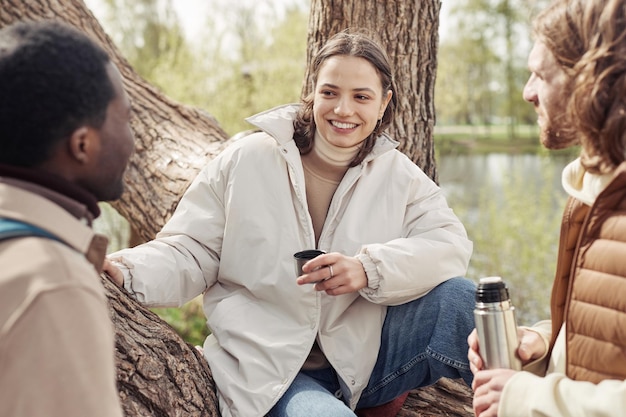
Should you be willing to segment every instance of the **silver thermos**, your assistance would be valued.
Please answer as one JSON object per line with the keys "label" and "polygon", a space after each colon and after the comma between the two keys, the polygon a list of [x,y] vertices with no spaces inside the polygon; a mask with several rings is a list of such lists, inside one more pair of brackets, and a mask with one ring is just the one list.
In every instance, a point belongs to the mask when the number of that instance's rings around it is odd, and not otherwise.
{"label": "silver thermos", "polygon": [[521,370],[521,363],[516,354],[518,343],[517,329],[514,312],[514,308],[509,298],[508,289],[500,277],[488,277],[480,279],[476,292],[476,304],[474,312],[475,322],[479,340],[479,350],[486,369],[505,368],[517,370]]}

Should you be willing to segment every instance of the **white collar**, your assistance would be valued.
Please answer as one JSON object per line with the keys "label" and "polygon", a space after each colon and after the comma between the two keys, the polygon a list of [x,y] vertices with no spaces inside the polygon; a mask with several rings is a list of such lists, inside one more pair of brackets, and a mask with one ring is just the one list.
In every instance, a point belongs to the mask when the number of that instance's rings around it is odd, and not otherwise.
{"label": "white collar", "polygon": [[594,174],[587,172],[581,163],[580,158],[578,158],[566,166],[563,170],[562,175],[562,186],[569,195],[577,199],[590,206],[594,203],[598,195],[603,191],[613,178],[613,174]]}

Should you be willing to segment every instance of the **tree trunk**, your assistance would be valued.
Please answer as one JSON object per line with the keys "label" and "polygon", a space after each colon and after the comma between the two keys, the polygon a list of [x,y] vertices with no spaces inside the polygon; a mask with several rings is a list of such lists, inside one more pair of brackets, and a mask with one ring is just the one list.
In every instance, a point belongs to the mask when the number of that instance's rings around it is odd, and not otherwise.
{"label": "tree trunk", "polygon": [[141,305],[107,278],[102,278],[106,290],[116,334],[117,384],[125,417],[146,416],[156,417],[165,416],[202,416],[219,417],[219,407],[213,379],[208,364],[199,351],[184,341],[175,330],[155,314]]}
{"label": "tree trunk", "polygon": [[[21,20],[58,19],[74,25],[102,44],[120,70],[133,105],[132,127],[136,137],[136,150],[127,174],[127,190],[120,201],[113,205],[130,221],[142,240],[150,240],[168,219],[186,188],[201,168],[227,145],[227,137],[214,118],[200,110],[179,104],[167,98],[137,75],[118,51],[92,14],[81,0],[0,0],[0,27]],[[219,416],[215,388],[208,365],[196,349],[187,343],[165,322],[135,301],[105,278],[102,283],[106,289],[116,333],[117,380],[125,416]],[[432,98],[438,2],[429,0],[416,12],[409,1],[370,2],[375,4],[366,7],[367,2],[347,1],[327,5],[326,10],[315,0],[312,5],[312,16],[343,10],[342,4],[351,4],[363,20],[367,11],[378,10],[373,17],[379,26],[388,28],[384,33],[388,44],[396,46],[389,52],[396,64],[401,95],[401,111],[396,120],[393,135],[406,141],[403,147],[434,177],[434,160],[432,150]],[[436,416],[471,416],[471,391],[458,381],[441,380],[434,386],[411,392],[400,417]],[[385,16],[399,16],[397,23],[385,25]],[[418,19],[430,32],[415,25]],[[341,15],[330,21],[340,21]],[[417,93],[415,100],[409,92]],[[416,38],[408,33],[421,34]],[[428,39],[422,43],[415,39]]]}
{"label": "tree trunk", "polygon": [[[399,102],[395,118],[389,131],[392,137],[400,142],[399,149],[412,159],[422,170],[434,180],[438,181],[434,149],[433,134],[435,121],[434,104],[434,90],[437,65],[438,34],[440,5],[440,0],[419,0],[415,1],[403,0],[311,0],[311,7],[307,56],[309,61],[330,36],[347,28],[362,28],[373,32],[379,36],[382,44],[386,48],[393,66]],[[306,93],[311,86],[308,73],[303,89]]]}

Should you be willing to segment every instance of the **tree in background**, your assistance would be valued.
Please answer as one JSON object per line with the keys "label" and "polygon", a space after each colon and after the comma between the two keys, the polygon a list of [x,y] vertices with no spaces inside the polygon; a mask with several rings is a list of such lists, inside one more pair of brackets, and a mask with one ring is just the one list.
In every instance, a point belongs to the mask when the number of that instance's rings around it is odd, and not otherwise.
{"label": "tree in background", "polygon": [[203,20],[204,29],[192,39],[187,39],[171,0],[107,0],[101,18],[102,23],[114,37],[122,52],[138,73],[172,98],[205,110],[214,116],[229,135],[251,128],[243,119],[256,113],[281,104],[298,101],[306,63],[306,42],[309,0],[293,0],[280,11],[273,1],[215,2]]}
{"label": "tree in background", "polygon": [[[500,66],[500,58],[490,49],[489,40],[484,32],[472,32],[471,35],[459,37],[449,41],[442,42],[439,52],[439,61],[435,100],[437,112],[437,120],[439,124],[455,124],[468,125],[481,124],[488,125],[492,123],[497,92],[493,90],[494,69]],[[460,33],[467,31],[465,27],[468,23],[463,19],[456,27]]]}
{"label": "tree in background", "polygon": [[509,131],[509,136],[512,140],[516,135],[516,127],[520,122],[531,123],[536,119],[532,107],[525,105],[520,95],[528,75],[526,60],[531,47],[530,30],[530,18],[533,10],[546,0],[523,1],[517,0],[460,0],[451,8],[448,25],[451,34],[445,36],[440,46],[441,56],[437,83],[436,105],[439,121],[448,124],[507,124]]}
{"label": "tree in background", "polygon": [[222,68],[215,68],[214,73],[219,77],[210,87],[204,101],[196,103],[204,107],[218,118],[224,125],[229,133],[233,134],[251,127],[244,119],[254,114],[285,103],[298,102],[300,97],[300,90],[306,62],[306,41],[308,10],[308,1],[292,1],[284,11],[284,15],[280,16],[272,3],[266,19],[259,19],[259,3],[241,4],[230,8],[228,14],[234,23],[230,29],[233,33],[235,46],[232,56],[222,56]]}
{"label": "tree in background", "polygon": [[110,28],[109,33],[113,34],[113,39],[135,70],[145,78],[162,88],[166,85],[163,78],[177,69],[192,67],[193,59],[191,52],[188,47],[180,22],[172,6],[172,0],[101,0],[107,6],[107,21]]}

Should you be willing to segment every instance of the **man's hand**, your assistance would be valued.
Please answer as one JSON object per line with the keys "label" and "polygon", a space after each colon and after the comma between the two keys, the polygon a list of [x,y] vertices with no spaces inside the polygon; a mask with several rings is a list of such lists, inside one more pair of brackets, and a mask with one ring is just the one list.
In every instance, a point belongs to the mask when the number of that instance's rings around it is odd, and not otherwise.
{"label": "man's hand", "polygon": [[468,337],[467,341],[469,346],[468,353],[468,358],[470,365],[470,369],[475,376],[476,373],[484,368],[484,363],[479,353],[479,340],[476,328],[474,329]]}
{"label": "man's hand", "polygon": [[[468,337],[468,359],[470,363],[470,368],[474,376],[472,387],[474,391],[473,408],[476,417],[497,417],[500,400],[504,386],[517,371],[506,369],[502,369],[484,370],[484,363],[479,353],[479,338],[475,328]],[[516,351],[518,356],[524,365],[543,356],[547,348],[542,338],[537,332],[524,328],[518,328],[518,339],[520,342]]]}
{"label": "man's hand", "polygon": [[547,347],[542,337],[537,332],[524,328],[518,328],[518,338],[520,341],[517,351],[517,355],[521,360],[523,365],[540,358],[546,354]]}
{"label": "man's hand", "polygon": [[474,378],[472,385],[472,389],[474,390],[473,409],[476,417],[497,417],[499,404],[503,389],[505,385],[509,380],[517,371],[506,369],[495,369],[491,370],[484,370],[476,372]]}
{"label": "man's hand", "polygon": [[[516,353],[524,365],[543,356],[547,348],[542,338],[537,332],[524,328],[517,328],[519,344]],[[484,363],[480,354],[479,339],[475,328],[468,337],[468,359],[470,363],[470,369],[475,376],[478,371],[484,369]]]}

